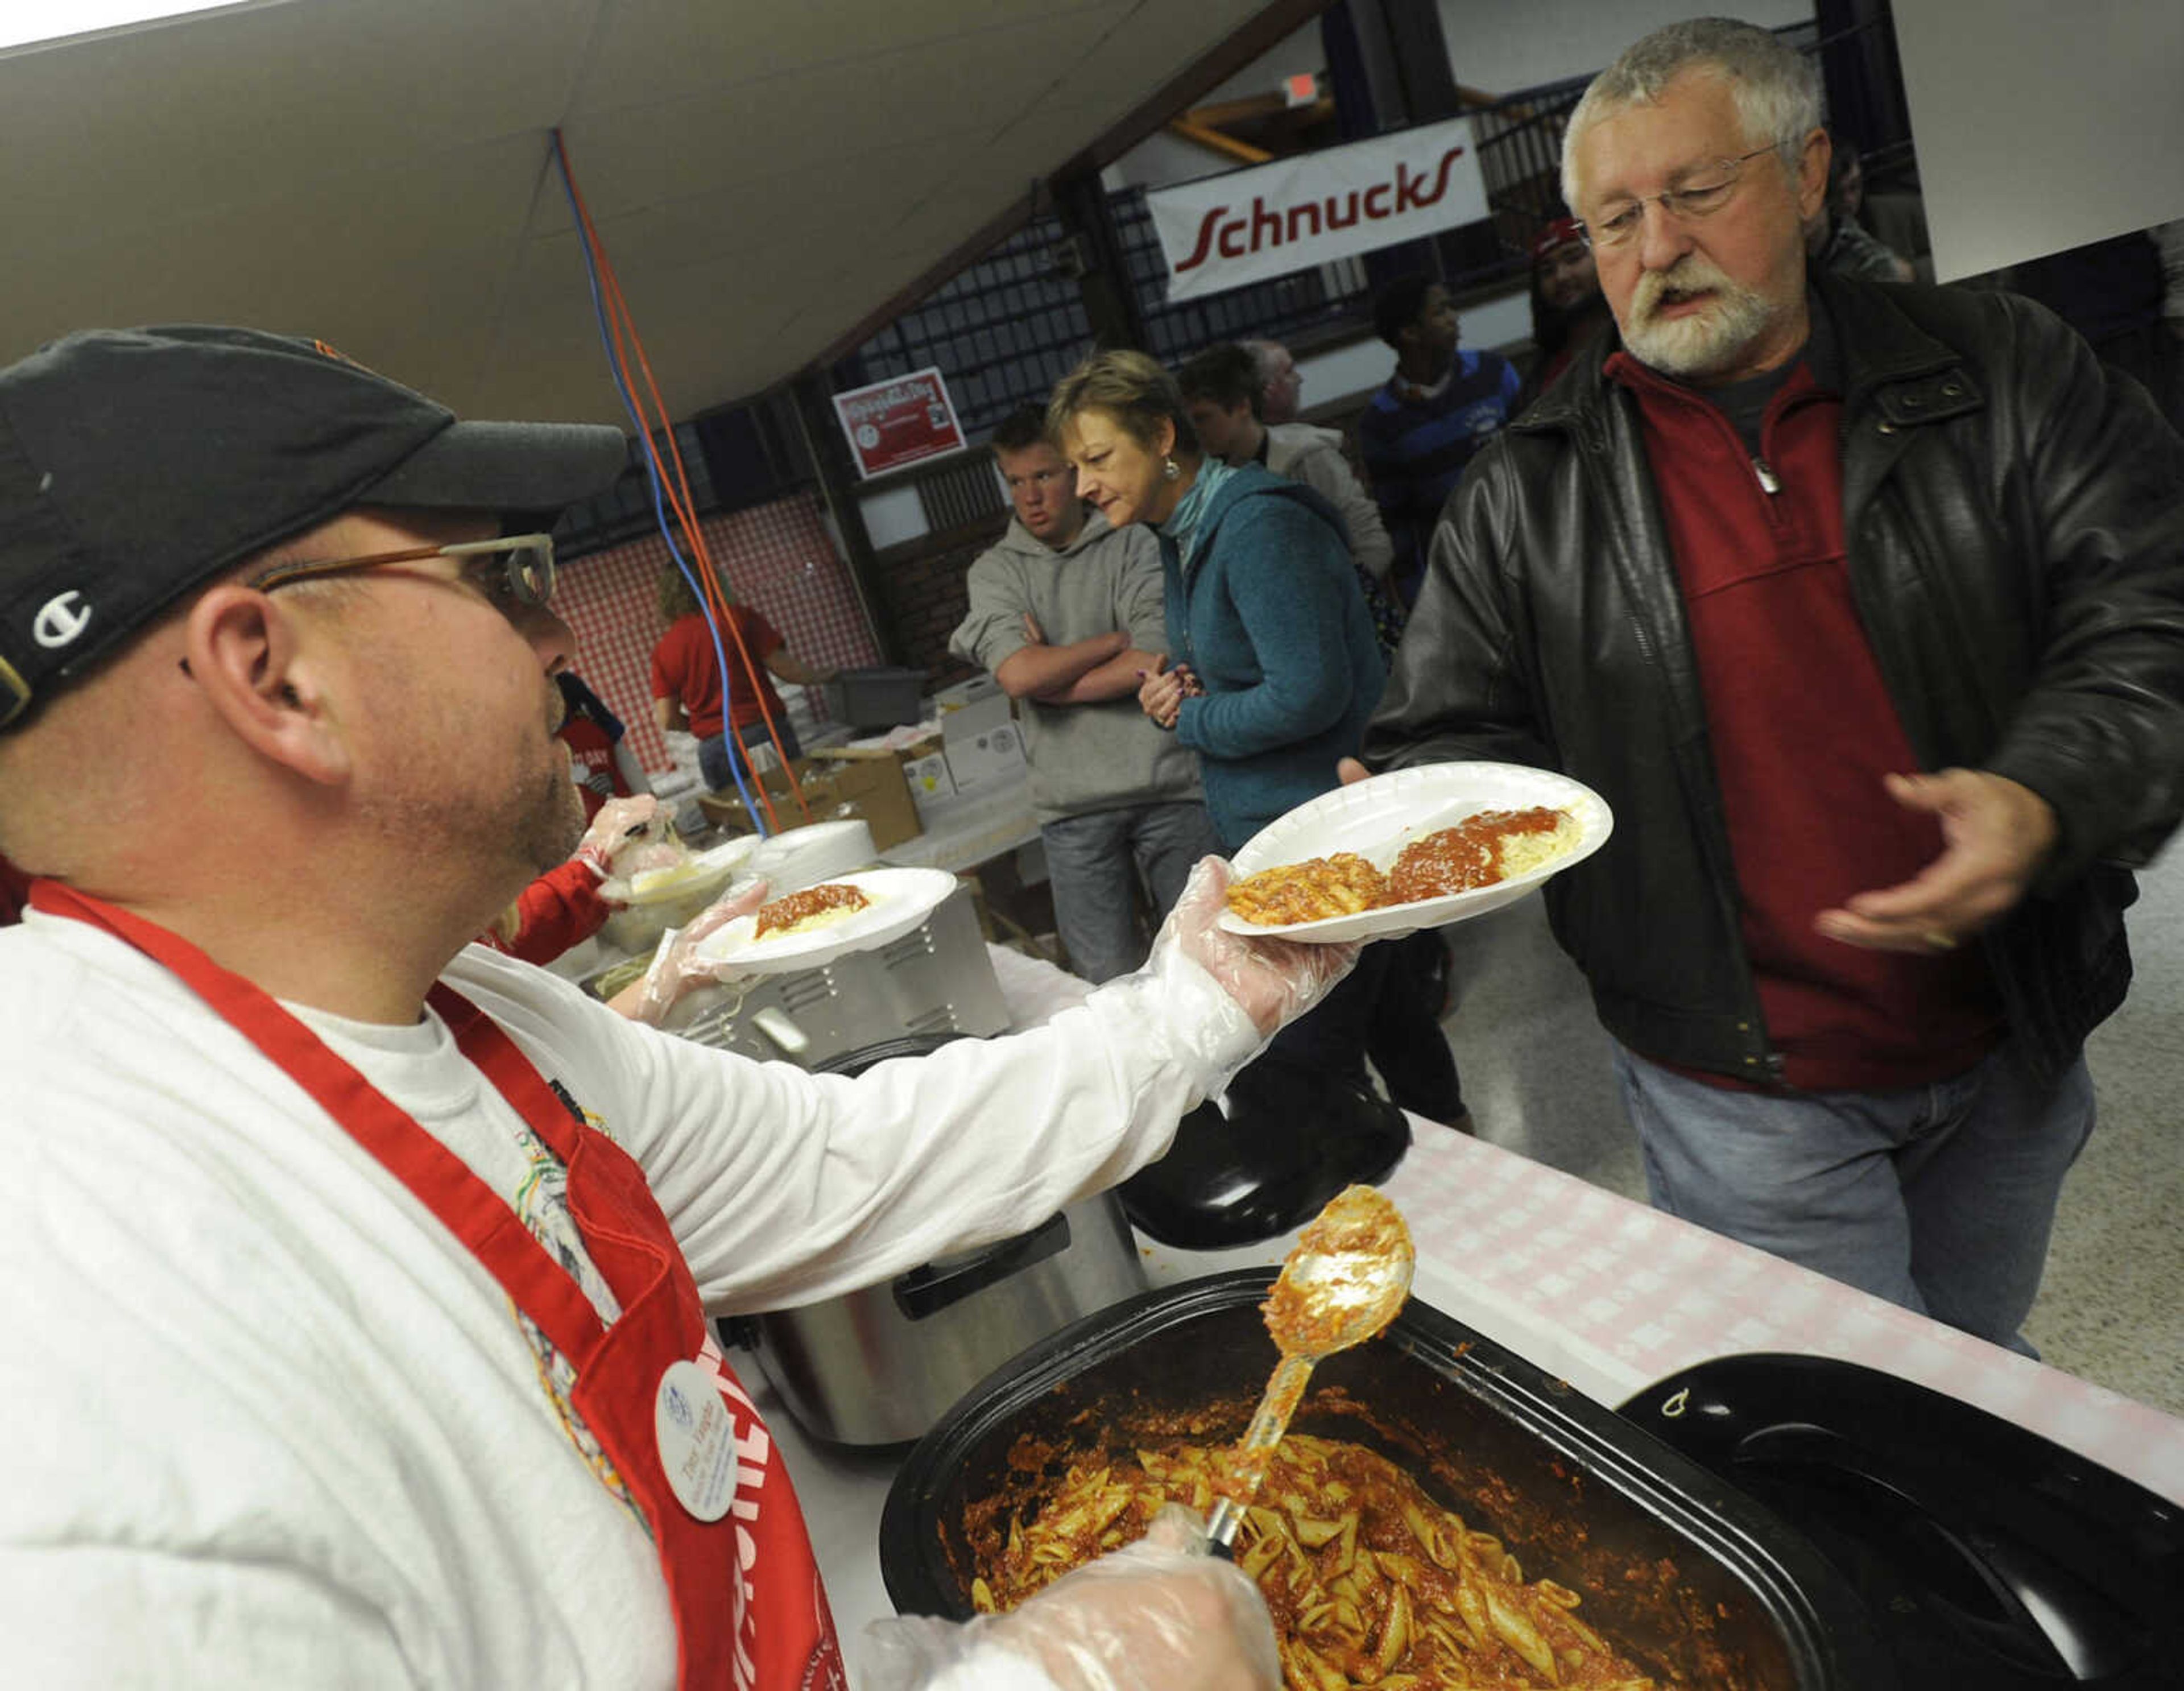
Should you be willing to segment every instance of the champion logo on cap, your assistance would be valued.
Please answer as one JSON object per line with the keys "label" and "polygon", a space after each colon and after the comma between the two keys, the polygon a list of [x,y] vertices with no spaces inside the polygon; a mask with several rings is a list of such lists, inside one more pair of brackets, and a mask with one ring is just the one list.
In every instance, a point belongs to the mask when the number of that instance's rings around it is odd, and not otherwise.
{"label": "champion logo on cap", "polygon": [[309,344],[320,354],[376,377],[380,373],[371,370],[322,339],[314,338]]}
{"label": "champion logo on cap", "polygon": [[80,592],[71,589],[55,596],[41,607],[33,622],[32,633],[40,647],[48,650],[60,650],[72,644],[81,636],[92,620],[92,611]]}

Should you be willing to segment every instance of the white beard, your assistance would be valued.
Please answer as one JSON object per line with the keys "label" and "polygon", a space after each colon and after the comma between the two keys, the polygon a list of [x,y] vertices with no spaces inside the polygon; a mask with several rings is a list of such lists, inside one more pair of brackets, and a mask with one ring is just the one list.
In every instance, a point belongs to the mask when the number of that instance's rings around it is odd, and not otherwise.
{"label": "white beard", "polygon": [[[1648,273],[1641,278],[1630,304],[1630,321],[1622,326],[1625,346],[1641,362],[1669,376],[1685,378],[1703,377],[1734,366],[1744,353],[1758,341],[1779,315],[1776,306],[1757,290],[1735,282],[1708,261],[1691,254],[1669,271]],[[1710,289],[1714,296],[1699,310],[1675,319],[1662,320],[1655,315],[1665,294]]]}

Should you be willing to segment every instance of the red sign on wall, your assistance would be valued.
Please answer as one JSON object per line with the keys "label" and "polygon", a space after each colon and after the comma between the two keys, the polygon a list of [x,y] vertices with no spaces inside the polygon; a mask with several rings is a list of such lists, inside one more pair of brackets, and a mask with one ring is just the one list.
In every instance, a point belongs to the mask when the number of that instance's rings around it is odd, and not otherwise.
{"label": "red sign on wall", "polygon": [[833,403],[861,477],[868,477],[937,455],[963,449],[966,443],[939,367],[928,368],[834,395]]}

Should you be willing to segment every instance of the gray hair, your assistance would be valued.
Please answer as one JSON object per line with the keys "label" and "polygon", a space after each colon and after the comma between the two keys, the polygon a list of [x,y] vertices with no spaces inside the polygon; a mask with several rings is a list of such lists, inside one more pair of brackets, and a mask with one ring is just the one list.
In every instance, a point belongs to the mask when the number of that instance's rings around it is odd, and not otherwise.
{"label": "gray hair", "polygon": [[1573,161],[1576,143],[1586,129],[1622,106],[1657,103],[1669,83],[1688,70],[1710,70],[1727,81],[1748,143],[1773,147],[1794,177],[1806,137],[1823,122],[1823,92],[1819,75],[1812,62],[1765,29],[1730,18],[1700,18],[1667,25],[1634,43],[1591,82],[1569,117],[1564,134],[1561,170],[1562,193],[1574,213],[1578,209]]}

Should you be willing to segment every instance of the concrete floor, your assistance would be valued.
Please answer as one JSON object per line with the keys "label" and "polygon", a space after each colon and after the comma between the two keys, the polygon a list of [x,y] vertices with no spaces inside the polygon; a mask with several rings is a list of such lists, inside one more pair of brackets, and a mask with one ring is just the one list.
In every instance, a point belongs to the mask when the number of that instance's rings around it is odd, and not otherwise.
{"label": "concrete floor", "polygon": [[[2184,1415],[2184,848],[2176,849],[2141,878],[2142,897],[2128,918],[2137,975],[2128,1002],[2089,1042],[2089,1058],[2098,1092],[2098,1125],[2066,1187],[2041,1295],[2025,1330],[2048,1364],[2177,1415]],[[1608,1046],[1580,975],[1549,936],[1540,901],[1533,899],[1452,929],[1457,1009],[1444,1024],[1462,1071],[1465,1096],[1482,1137],[1642,1202],[1644,1184],[1635,1136],[1624,1119],[1608,1066]]]}

